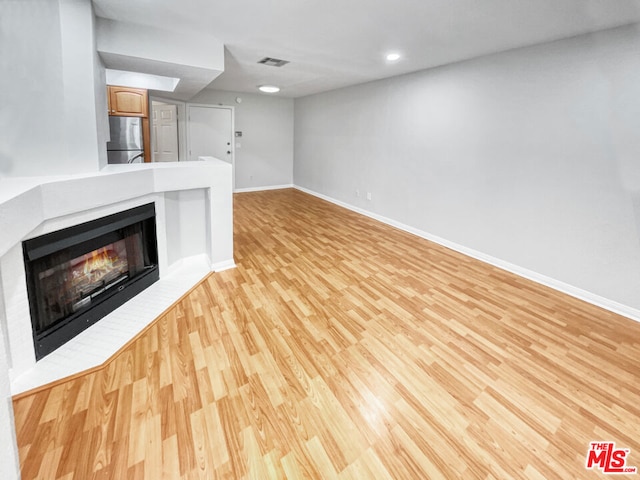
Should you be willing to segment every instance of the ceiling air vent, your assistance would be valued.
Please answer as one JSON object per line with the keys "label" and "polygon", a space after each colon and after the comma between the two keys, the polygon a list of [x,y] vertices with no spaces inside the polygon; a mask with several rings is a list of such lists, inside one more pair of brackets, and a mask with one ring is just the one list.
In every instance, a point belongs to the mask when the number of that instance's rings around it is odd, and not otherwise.
{"label": "ceiling air vent", "polygon": [[281,67],[290,62],[288,61],[269,57],[265,57],[257,62],[257,63],[276,67]]}

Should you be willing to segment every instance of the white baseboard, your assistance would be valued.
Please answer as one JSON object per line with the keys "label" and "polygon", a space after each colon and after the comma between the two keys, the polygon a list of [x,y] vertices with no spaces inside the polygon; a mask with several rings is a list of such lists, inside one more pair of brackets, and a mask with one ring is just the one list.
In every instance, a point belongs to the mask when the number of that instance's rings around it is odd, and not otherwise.
{"label": "white baseboard", "polygon": [[230,269],[235,268],[236,268],[236,265],[233,259],[229,260],[213,263],[211,265],[211,270],[215,272],[219,272]]}
{"label": "white baseboard", "polygon": [[604,297],[536,272],[458,244],[388,218],[332,198],[306,188],[294,185],[293,187],[299,190],[360,214],[415,235],[491,265],[561,292],[612,312],[640,322],[640,310]]}
{"label": "white baseboard", "polygon": [[169,274],[181,269],[188,268],[192,270],[198,269],[203,272],[203,276],[208,272],[218,272],[236,267],[236,265],[233,258],[214,263],[210,262],[209,256],[205,254],[201,254],[181,259],[175,262],[167,269],[167,273]]}
{"label": "white baseboard", "polygon": [[294,184],[288,184],[284,185],[265,186],[259,187],[252,187],[246,188],[234,189],[234,193],[239,193],[254,192],[261,191],[274,190],[290,188],[294,188]]}

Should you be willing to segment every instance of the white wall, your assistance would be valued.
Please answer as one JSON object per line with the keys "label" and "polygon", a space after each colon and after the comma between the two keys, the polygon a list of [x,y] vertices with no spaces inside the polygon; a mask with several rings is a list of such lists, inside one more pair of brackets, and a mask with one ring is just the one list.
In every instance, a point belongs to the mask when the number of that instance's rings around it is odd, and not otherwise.
{"label": "white wall", "polygon": [[[59,119],[64,106],[59,10],[57,2],[29,0],[0,2],[0,65],[3,73],[0,77],[0,90],[2,94],[0,114],[0,176],[20,175],[32,170],[33,163],[42,163],[52,153],[64,151],[63,126]],[[67,160],[60,158],[55,160],[65,166]]]}
{"label": "white wall", "polygon": [[167,229],[167,243],[168,263],[169,267],[184,258],[208,253],[207,233],[208,225],[206,202],[206,191],[202,189],[166,192],[164,196],[165,204],[166,224],[173,226]]}
{"label": "white wall", "polygon": [[[16,445],[14,419],[11,391],[10,391],[8,358],[7,325],[4,316],[5,309],[3,303],[3,299],[0,294],[0,404],[0,446],[0,477],[4,479],[11,480],[20,478],[19,471],[18,449]],[[0,277],[0,291],[3,291],[2,284],[2,280]]]}
{"label": "white wall", "polygon": [[[293,139],[294,99],[255,94],[228,92],[205,89],[189,101],[190,103],[217,104],[235,106],[235,131],[243,131],[243,137],[236,137],[235,162],[235,189],[246,189],[286,185],[292,185],[293,159]],[[242,103],[236,103],[236,97],[241,97]]]}
{"label": "white wall", "polygon": [[102,18],[98,18],[96,24],[99,51],[136,58],[140,60],[154,60],[177,65],[190,66],[222,72],[224,68],[224,45],[212,36],[195,32],[190,33],[172,31],[151,27],[137,23],[129,23]]}
{"label": "white wall", "polygon": [[3,73],[0,79],[1,102],[0,119],[0,177],[7,177],[62,174],[97,171],[102,158],[106,159],[105,129],[106,119],[99,123],[101,103],[104,103],[102,115],[106,116],[106,95],[100,98],[96,96],[101,66],[96,63],[93,29],[93,15],[90,0],[8,0],[0,3],[0,65]]}
{"label": "white wall", "polygon": [[[295,100],[295,149],[294,184],[476,251],[636,309],[640,309],[640,109],[640,33],[636,27],[627,27],[494,55],[426,71]],[[366,192],[372,192],[372,201],[366,201]]]}
{"label": "white wall", "polygon": [[110,141],[110,131],[108,115],[108,104],[106,82],[106,70],[104,65],[97,52],[94,47],[93,57],[94,73],[95,109],[96,124],[97,130],[98,160],[98,168],[101,169],[107,166],[108,162],[106,146],[107,142]]}
{"label": "white wall", "polygon": [[106,142],[110,139],[109,133],[105,73],[103,64],[96,52],[95,21],[91,3],[87,0],[59,0],[60,8],[62,65],[63,75],[64,114],[67,145],[67,157],[74,166],[70,173],[78,171],[96,171],[107,164]]}

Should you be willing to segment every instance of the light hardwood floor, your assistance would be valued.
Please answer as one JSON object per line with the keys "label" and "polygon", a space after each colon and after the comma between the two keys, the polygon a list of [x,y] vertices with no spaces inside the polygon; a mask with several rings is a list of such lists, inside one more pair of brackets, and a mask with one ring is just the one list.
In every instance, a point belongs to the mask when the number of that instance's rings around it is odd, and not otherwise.
{"label": "light hardwood floor", "polygon": [[640,467],[640,324],[613,314],[292,189],[235,195],[235,241],[237,268],[209,276],[102,368],[13,399],[23,478],[106,479],[320,478],[325,479],[536,479],[605,478],[604,474],[584,469],[590,440],[612,441],[629,450],[628,465]]}

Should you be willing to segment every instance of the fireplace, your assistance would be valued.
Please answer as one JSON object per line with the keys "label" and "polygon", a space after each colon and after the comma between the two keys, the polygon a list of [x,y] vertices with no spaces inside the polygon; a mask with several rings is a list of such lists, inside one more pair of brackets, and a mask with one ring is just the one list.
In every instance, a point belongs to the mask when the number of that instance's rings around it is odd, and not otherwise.
{"label": "fireplace", "polygon": [[22,242],[35,353],[38,360],[50,353],[124,303],[159,279],[155,216],[155,205],[151,203]]}

